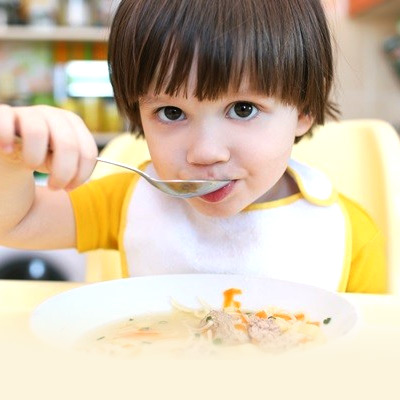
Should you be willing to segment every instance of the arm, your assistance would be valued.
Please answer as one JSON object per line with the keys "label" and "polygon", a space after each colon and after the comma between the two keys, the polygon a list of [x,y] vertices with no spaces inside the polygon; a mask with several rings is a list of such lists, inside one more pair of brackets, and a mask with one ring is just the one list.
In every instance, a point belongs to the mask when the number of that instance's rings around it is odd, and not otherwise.
{"label": "arm", "polygon": [[[76,187],[88,179],[95,164],[97,149],[92,136],[80,118],[71,112],[45,106],[13,108],[0,104],[0,245],[28,249],[48,249],[74,247],[76,242],[74,217],[67,191]],[[33,170],[49,173],[49,183],[47,188],[34,187]],[[16,136],[20,136],[22,143],[21,148],[15,144]]]}
{"label": "arm", "polygon": [[388,274],[384,249],[384,245],[385,241],[381,232],[377,232],[363,247],[356,252],[352,260],[352,265],[347,289],[346,291],[351,292],[368,293],[383,294],[388,293]]}

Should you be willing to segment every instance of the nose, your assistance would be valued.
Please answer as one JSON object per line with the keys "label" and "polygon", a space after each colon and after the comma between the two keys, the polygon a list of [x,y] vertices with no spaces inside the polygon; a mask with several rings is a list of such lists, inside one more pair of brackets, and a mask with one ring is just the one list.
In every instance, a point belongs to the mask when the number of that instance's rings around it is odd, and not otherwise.
{"label": "nose", "polygon": [[227,162],[230,158],[230,152],[226,137],[223,132],[217,131],[217,128],[212,129],[206,127],[202,128],[198,128],[190,133],[192,138],[187,153],[187,163],[194,165],[211,165],[216,163]]}

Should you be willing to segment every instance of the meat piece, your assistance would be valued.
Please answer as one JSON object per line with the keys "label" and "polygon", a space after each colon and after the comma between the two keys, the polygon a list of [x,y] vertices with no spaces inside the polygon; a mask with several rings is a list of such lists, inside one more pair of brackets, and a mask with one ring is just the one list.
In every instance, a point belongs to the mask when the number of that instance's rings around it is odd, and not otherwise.
{"label": "meat piece", "polygon": [[274,318],[260,318],[256,316],[252,315],[249,319],[248,333],[251,340],[256,343],[264,343],[276,341],[277,338],[282,335],[282,331]]}
{"label": "meat piece", "polygon": [[249,338],[247,332],[236,328],[235,325],[240,324],[241,320],[237,316],[231,315],[223,311],[212,310],[200,323],[200,329],[205,328],[211,330],[213,339],[215,342],[219,342],[222,344],[230,344],[228,345],[245,343],[249,341]]}
{"label": "meat piece", "polygon": [[251,340],[261,348],[264,350],[273,352],[277,351],[281,351],[295,346],[301,342],[303,336],[297,332],[281,330],[281,328],[274,318],[260,318],[256,316],[251,316],[249,319],[248,333]]}

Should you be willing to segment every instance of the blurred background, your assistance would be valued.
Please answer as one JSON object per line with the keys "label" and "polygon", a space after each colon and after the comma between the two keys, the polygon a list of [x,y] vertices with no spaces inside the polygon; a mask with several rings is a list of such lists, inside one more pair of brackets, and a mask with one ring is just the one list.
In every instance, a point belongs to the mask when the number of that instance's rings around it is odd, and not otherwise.
{"label": "blurred background", "polygon": [[[114,11],[120,0],[0,0],[0,102],[13,105],[48,104],[71,110],[80,115],[93,133],[100,150],[112,138],[126,128],[124,122],[118,115],[109,81],[106,61],[108,28]],[[326,8],[335,41],[334,45],[336,57],[336,80],[333,94],[344,119],[375,118],[387,120],[400,132],[400,0],[322,0]],[[68,280],[81,281],[85,280],[85,257],[72,250],[41,252],[29,252],[0,248],[0,279]],[[45,183],[45,177],[36,175],[38,183]]]}
{"label": "blurred background", "polygon": [[377,118],[389,121],[399,132],[400,124],[400,0],[323,0],[326,6],[333,34],[335,38],[334,46],[336,51],[336,81],[334,93],[342,113],[342,117],[346,119],[361,118]]}
{"label": "blurred background", "polygon": [[108,77],[107,59],[107,27],[114,9],[118,4],[118,0],[0,0],[0,102],[15,105],[40,104],[56,105],[73,111],[81,115],[90,129],[96,136],[99,146],[104,145],[113,134],[124,129],[123,122],[119,119],[113,99]]}

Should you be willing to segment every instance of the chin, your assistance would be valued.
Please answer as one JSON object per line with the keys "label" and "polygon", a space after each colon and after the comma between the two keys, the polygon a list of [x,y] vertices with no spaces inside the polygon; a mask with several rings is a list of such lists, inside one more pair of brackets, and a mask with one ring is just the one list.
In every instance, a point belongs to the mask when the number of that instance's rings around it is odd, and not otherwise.
{"label": "chin", "polygon": [[221,204],[217,204],[207,203],[197,200],[195,204],[191,202],[191,205],[195,210],[203,215],[210,217],[223,218],[227,218],[237,214],[242,210],[232,207],[228,207]]}

